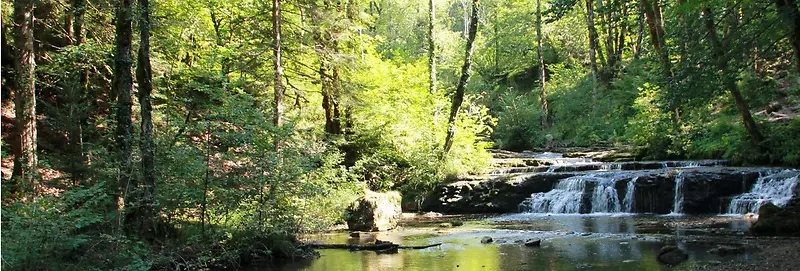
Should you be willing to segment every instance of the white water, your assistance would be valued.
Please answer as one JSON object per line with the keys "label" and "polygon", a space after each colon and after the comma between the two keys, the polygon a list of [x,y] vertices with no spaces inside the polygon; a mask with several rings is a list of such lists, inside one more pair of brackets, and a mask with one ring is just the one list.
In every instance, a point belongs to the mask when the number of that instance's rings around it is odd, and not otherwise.
{"label": "white water", "polygon": [[682,214],[683,210],[684,192],[684,182],[682,172],[678,172],[677,176],[675,178],[675,185],[674,202],[674,206],[671,214]]}
{"label": "white water", "polygon": [[582,199],[588,178],[583,176],[572,177],[559,181],[554,189],[545,193],[534,193],[527,199],[520,204],[520,211],[532,213],[579,213],[582,205]]}
{"label": "white water", "polygon": [[[564,179],[558,182],[553,190],[545,193],[534,193],[527,199],[520,204],[520,211],[528,213],[541,213],[574,214],[580,213],[584,206],[584,198],[589,197],[591,208],[590,213],[618,213],[623,212],[623,205],[616,188],[616,182],[625,178],[624,173],[602,173],[598,174],[590,174],[582,176],[576,176]],[[590,183],[595,185],[590,195],[586,185]],[[633,200],[627,198],[633,195],[626,196],[626,200]],[[624,206],[632,206],[630,203]]]}
{"label": "white water", "polygon": [[626,189],[626,193],[623,202],[623,210],[629,213],[634,213],[635,209],[635,184],[638,178],[639,177],[635,177],[628,181],[628,183]]}
{"label": "white water", "polygon": [[728,209],[728,214],[734,214],[757,213],[759,208],[764,204],[771,203],[777,206],[782,207],[786,205],[791,199],[798,182],[798,176],[794,170],[787,170],[776,174],[770,174],[766,176],[760,176],[750,192],[742,194],[732,199]]}
{"label": "white water", "polygon": [[616,213],[621,211],[621,206],[617,191],[615,187],[616,180],[613,178],[607,178],[597,179],[593,194],[591,199],[592,205],[591,205],[593,213]]}

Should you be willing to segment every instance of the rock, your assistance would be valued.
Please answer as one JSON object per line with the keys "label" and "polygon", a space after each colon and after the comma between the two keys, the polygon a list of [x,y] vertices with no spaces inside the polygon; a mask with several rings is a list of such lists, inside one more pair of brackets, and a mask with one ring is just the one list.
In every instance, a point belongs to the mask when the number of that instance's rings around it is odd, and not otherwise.
{"label": "rock", "polygon": [[401,210],[400,206],[401,198],[400,194],[396,192],[379,193],[366,190],[366,194],[351,205],[348,209],[348,216],[347,223],[350,230],[361,231],[384,231],[396,228],[401,215]]}
{"label": "rock", "polygon": [[581,269],[585,269],[592,268],[592,265],[588,264],[580,264],[575,266],[577,267],[575,268]]}
{"label": "rock", "polygon": [[737,247],[725,245],[721,245],[708,251],[708,253],[715,254],[722,256],[736,254],[743,252],[743,250],[741,247]]}
{"label": "rock", "polygon": [[530,239],[526,241],[524,245],[528,247],[537,247],[541,246],[541,239]]}
{"label": "rock", "polygon": [[448,228],[453,227],[453,224],[446,222],[444,223],[440,223],[438,226],[438,227],[443,228]]}
{"label": "rock", "polygon": [[480,242],[483,244],[488,244],[493,242],[494,241],[492,237],[486,236],[482,237],[482,238]]}
{"label": "rock", "polygon": [[684,261],[688,259],[688,255],[684,251],[679,248],[675,246],[663,246],[657,258],[661,263],[672,266],[677,265]]}
{"label": "rock", "polygon": [[758,217],[758,215],[754,213],[747,213],[743,216],[747,219],[757,219]]}
{"label": "rock", "polygon": [[800,236],[800,204],[798,204],[800,197],[796,197],[788,204],[784,208],[780,208],[770,203],[764,205],[759,208],[759,219],[750,227],[749,231],[755,235]]}
{"label": "rock", "polygon": [[421,216],[428,218],[442,217],[443,215],[443,214],[435,212],[428,212],[424,214]]}
{"label": "rock", "polygon": [[[722,208],[727,208],[732,197],[743,193],[755,184],[760,174],[767,170],[762,168],[710,167],[672,169],[691,164],[683,161],[668,161],[664,162],[626,162],[617,164],[621,170],[644,170],[637,173],[635,206],[637,213],[651,213],[666,214],[672,212],[677,170],[684,181],[684,197],[683,214],[707,214],[716,213]],[[426,200],[423,209],[442,212],[465,213],[500,213],[519,212],[519,204],[533,194],[551,191],[560,180],[574,176],[587,174],[586,172],[566,170],[599,170],[602,166],[597,163],[587,165],[561,166],[554,172],[535,172],[543,169],[527,167],[523,168],[503,169],[499,176],[466,177],[458,181],[437,186]],[[591,192],[585,194],[580,212],[585,213],[591,212]],[[624,193],[629,178],[620,178],[615,184],[618,193]],[[707,166],[724,164],[724,161],[709,160],[692,162]],[[618,172],[599,172],[598,174],[618,175]],[[591,190],[595,184],[587,183],[587,191]],[[668,166],[672,170],[663,170],[664,165]],[[516,174],[516,170],[530,173],[520,173]]]}
{"label": "rock", "polygon": [[360,238],[360,232],[351,232],[349,235],[350,237],[355,238]]}
{"label": "rock", "polygon": [[460,221],[454,221],[450,222],[452,225],[453,226],[463,226],[464,224],[464,222]]}
{"label": "rock", "polygon": [[581,236],[588,236],[592,235],[592,233],[582,233]]}
{"label": "rock", "polygon": [[376,245],[385,244],[392,244],[392,242],[390,241],[385,241],[377,239],[376,239],[375,243]]}

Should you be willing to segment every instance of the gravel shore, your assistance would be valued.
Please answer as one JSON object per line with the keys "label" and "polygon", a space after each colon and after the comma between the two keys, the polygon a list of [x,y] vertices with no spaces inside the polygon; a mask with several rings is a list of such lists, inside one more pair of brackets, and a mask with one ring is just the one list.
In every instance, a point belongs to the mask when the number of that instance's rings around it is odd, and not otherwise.
{"label": "gravel shore", "polygon": [[752,259],[743,259],[713,264],[708,264],[699,266],[694,270],[713,271],[719,270],[730,271],[738,271],[765,270],[769,271],[774,270],[800,270],[798,263],[800,260],[800,239],[794,238],[766,238],[755,241],[760,250],[754,252]]}

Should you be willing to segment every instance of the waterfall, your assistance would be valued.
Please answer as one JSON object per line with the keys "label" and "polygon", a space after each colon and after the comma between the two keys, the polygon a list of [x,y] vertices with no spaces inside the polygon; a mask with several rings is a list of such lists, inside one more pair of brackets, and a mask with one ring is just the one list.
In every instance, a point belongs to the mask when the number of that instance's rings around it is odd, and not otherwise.
{"label": "waterfall", "polygon": [[630,213],[634,213],[635,211],[635,184],[638,178],[638,176],[637,176],[628,181],[628,183],[626,189],[626,193],[623,202],[623,208],[626,212]]}
{"label": "waterfall", "polygon": [[587,181],[591,179],[581,176],[576,176],[559,181],[554,189],[545,193],[534,193],[527,199],[520,204],[520,211],[532,213],[579,213],[582,206],[582,200]]}
{"label": "waterfall", "polygon": [[684,182],[682,172],[678,172],[675,178],[675,185],[674,202],[674,206],[671,214],[680,214],[683,212],[684,188]]}
{"label": "waterfall", "polygon": [[556,169],[560,168],[560,166],[552,166],[548,167],[548,168],[546,172],[550,173],[555,172]]}
{"label": "waterfall", "polygon": [[617,191],[615,187],[616,180],[613,178],[608,178],[598,179],[596,183],[592,197],[592,213],[608,213],[619,212],[621,211],[621,207]]}
{"label": "waterfall", "polygon": [[798,176],[794,170],[786,170],[779,173],[759,177],[756,183],[749,192],[740,195],[732,199],[728,209],[728,214],[734,214],[757,213],[760,206],[770,202],[775,205],[781,207],[786,205],[792,197],[798,182]]}

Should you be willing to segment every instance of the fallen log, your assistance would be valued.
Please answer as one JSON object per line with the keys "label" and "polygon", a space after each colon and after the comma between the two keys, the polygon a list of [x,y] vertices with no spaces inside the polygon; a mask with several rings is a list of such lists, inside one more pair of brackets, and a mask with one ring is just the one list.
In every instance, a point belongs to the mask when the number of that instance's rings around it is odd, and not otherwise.
{"label": "fallen log", "polygon": [[376,251],[380,250],[384,250],[393,248],[406,249],[423,249],[442,245],[440,243],[427,245],[415,246],[404,246],[396,244],[390,243],[383,243],[381,244],[306,244],[307,247],[314,249],[338,249],[359,250]]}

